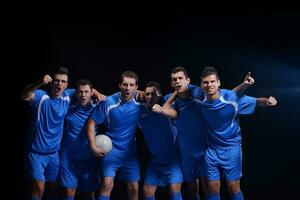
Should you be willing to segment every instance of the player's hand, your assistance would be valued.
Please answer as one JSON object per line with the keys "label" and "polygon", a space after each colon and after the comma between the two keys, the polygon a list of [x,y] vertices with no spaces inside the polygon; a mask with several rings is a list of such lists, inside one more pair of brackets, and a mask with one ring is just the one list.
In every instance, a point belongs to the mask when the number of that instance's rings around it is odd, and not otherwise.
{"label": "player's hand", "polygon": [[99,101],[100,102],[101,101],[105,101],[106,99],[106,95],[100,94],[99,94],[95,96],[98,102]]}
{"label": "player's hand", "polygon": [[144,102],[145,100],[145,96],[144,91],[136,90],[135,99],[136,101],[140,102]]}
{"label": "player's hand", "polygon": [[152,111],[157,113],[161,113],[159,114],[163,113],[163,110],[161,106],[157,104],[156,104],[152,107]]}
{"label": "player's hand", "polygon": [[248,72],[245,78],[244,79],[243,83],[247,86],[250,86],[254,84],[254,82],[255,82],[253,77],[251,77],[251,72]]}
{"label": "player's hand", "polygon": [[92,147],[91,150],[93,154],[97,157],[104,157],[106,154],[106,152],[102,149],[95,146],[96,147]]}
{"label": "player's hand", "polygon": [[268,105],[269,106],[275,106],[277,104],[277,100],[272,96],[271,95],[268,99],[268,103],[267,101]]}
{"label": "player's hand", "polygon": [[50,75],[46,74],[43,78],[42,80],[43,84],[47,84],[52,82],[53,79],[52,79]]}

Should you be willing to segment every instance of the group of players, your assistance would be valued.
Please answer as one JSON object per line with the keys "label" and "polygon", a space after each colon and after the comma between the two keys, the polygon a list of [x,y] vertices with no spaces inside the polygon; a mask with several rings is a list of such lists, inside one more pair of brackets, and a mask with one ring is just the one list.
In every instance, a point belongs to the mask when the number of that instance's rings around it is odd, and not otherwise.
{"label": "group of players", "polygon": [[[23,100],[30,102],[33,116],[27,144],[26,163],[26,172],[32,180],[31,200],[42,200],[47,187],[47,198],[54,199],[58,197],[54,188],[57,180],[64,189],[63,200],[75,200],[76,190],[80,190],[84,199],[109,200],[117,171],[119,179],[126,182],[128,195],[123,199],[138,200],[140,173],[135,137],[137,126],[144,135],[144,141],[150,154],[143,182],[143,195],[145,200],[154,200],[157,186],[168,186],[171,200],[182,200],[181,185],[185,181],[187,188],[188,199],[199,199],[199,179],[205,195],[205,199],[211,200],[220,199],[220,179],[226,180],[231,200],[242,200],[243,196],[240,187],[240,179],[242,175],[242,163],[241,132],[239,124],[239,115],[253,113],[256,106],[273,106],[277,104],[275,97],[263,98],[256,98],[244,95],[244,90],[255,82],[248,74],[242,83],[232,90],[220,89],[221,82],[217,70],[212,67],[205,67],[200,78],[200,87],[190,84],[190,79],[185,68],[176,66],[171,72],[171,85],[174,89],[174,93],[163,96],[159,84],[155,82],[148,82],[143,92],[138,90],[138,75],[131,71],[126,71],[121,74],[119,85],[120,91],[109,96],[105,96],[93,88],[89,80],[82,79],[77,82],[75,89],[67,89],[68,83],[68,69],[60,68],[51,76],[47,74],[39,81],[25,87],[21,96]],[[113,144],[112,151],[108,153],[96,146],[95,139],[100,125],[105,127],[105,134],[109,136]],[[45,85],[49,87],[45,90],[39,88]]]}

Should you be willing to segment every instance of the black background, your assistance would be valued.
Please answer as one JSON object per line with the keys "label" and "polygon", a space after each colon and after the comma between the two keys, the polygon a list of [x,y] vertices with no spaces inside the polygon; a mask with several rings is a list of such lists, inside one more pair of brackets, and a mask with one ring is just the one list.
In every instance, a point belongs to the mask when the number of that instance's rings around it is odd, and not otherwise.
{"label": "black background", "polygon": [[[246,3],[233,5],[215,2],[203,4],[186,2],[173,3],[135,2],[86,3],[81,2],[57,3],[53,2],[41,3],[29,1],[9,4],[9,10],[3,19],[8,21],[4,31],[8,37],[3,38],[8,45],[6,49],[8,62],[4,67],[9,72],[2,76],[9,79],[5,89],[13,103],[13,108],[5,117],[11,130],[5,134],[11,142],[13,152],[4,159],[9,159],[11,174],[5,181],[19,200],[23,198],[23,151],[29,119],[29,110],[27,105],[19,99],[20,90],[26,85],[42,78],[44,74],[52,71],[59,66],[69,67],[71,88],[78,78],[89,78],[96,88],[106,95],[118,91],[119,75],[125,70],[134,70],[140,77],[140,89],[146,82],[154,80],[160,82],[164,93],[172,91],[169,85],[169,72],[174,66],[181,65],[187,69],[194,84],[199,84],[199,76],[204,66],[209,65],[215,66],[219,70],[223,88],[232,88],[242,81],[247,72],[251,71],[257,83],[245,92],[252,96],[276,96],[279,105],[274,108],[258,108],[254,115],[241,117],[241,125],[243,132],[243,175],[241,183],[245,199],[283,199],[296,198],[296,193],[299,189],[299,136],[300,130],[298,117],[300,109],[298,102],[300,95],[300,63],[299,54],[300,50],[299,7],[295,4]],[[140,144],[142,165],[144,165],[143,155],[146,149]],[[165,198],[166,192],[161,190],[157,197]],[[116,191],[114,198],[119,199],[118,195],[125,191]],[[15,84],[10,88],[11,81]]]}

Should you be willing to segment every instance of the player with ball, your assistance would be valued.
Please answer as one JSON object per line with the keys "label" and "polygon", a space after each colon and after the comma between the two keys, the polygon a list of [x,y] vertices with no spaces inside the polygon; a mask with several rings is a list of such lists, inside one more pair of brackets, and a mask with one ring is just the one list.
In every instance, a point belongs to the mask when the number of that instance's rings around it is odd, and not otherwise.
{"label": "player with ball", "polygon": [[[120,180],[127,182],[128,196],[130,200],[138,200],[138,182],[140,178],[140,174],[135,137],[138,119],[140,118],[141,108],[140,104],[134,100],[135,94],[138,87],[138,77],[134,72],[126,71],[121,75],[119,86],[120,90],[121,91],[107,97],[105,102],[98,105],[88,121],[87,126],[87,130],[91,151],[98,157],[102,157],[100,164],[102,181],[98,200],[106,200],[110,199],[110,195],[113,188],[114,178],[116,174],[116,170],[120,172]],[[97,147],[97,143],[102,141],[95,138],[95,126],[98,124],[105,124],[107,131],[104,133],[111,139],[113,144],[112,149],[109,153],[106,152],[105,147],[101,148]],[[102,140],[103,144],[106,140]]]}

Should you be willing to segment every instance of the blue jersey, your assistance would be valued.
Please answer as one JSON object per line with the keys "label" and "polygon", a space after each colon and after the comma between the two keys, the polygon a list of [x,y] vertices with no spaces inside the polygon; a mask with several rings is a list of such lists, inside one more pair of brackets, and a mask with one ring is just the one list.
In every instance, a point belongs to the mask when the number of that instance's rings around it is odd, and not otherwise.
{"label": "blue jersey", "polygon": [[63,130],[64,118],[67,113],[69,106],[70,100],[73,95],[76,91],[73,89],[66,89],[63,93],[60,98],[51,98],[46,91],[40,90],[34,90],[34,98],[31,104],[33,114],[33,118],[32,123],[30,129],[28,145],[29,151],[45,154],[53,153],[59,151]]}
{"label": "blue jersey", "polygon": [[176,120],[178,135],[178,139],[180,147],[180,150],[183,156],[199,156],[203,154],[205,150],[207,137],[207,126],[204,120],[202,113],[201,108],[195,100],[195,98],[203,95],[202,90],[198,87],[193,85],[189,85],[189,97],[185,98],[177,98],[173,104],[174,108],[178,111],[178,116]]}
{"label": "blue jersey", "polygon": [[254,112],[256,104],[256,98],[243,95],[234,91],[229,90],[221,89],[219,98],[215,100],[209,101],[203,96],[200,102],[202,105],[203,110],[203,114],[209,128],[208,145],[213,148],[217,148],[228,147],[232,146],[241,145],[241,132],[239,124],[239,114],[250,114]]}
{"label": "blue jersey", "polygon": [[150,159],[155,164],[161,165],[165,165],[170,164],[174,157],[178,156],[177,131],[175,124],[175,121],[161,114],[156,113],[151,111],[144,107],[144,113],[139,121],[139,125],[141,129],[144,136],[144,139],[151,156]]}
{"label": "blue jersey", "polygon": [[135,146],[135,136],[138,120],[141,114],[141,108],[140,104],[133,99],[127,102],[123,102],[121,99],[120,92],[118,92],[106,98],[106,101],[98,105],[90,117],[97,123],[95,124],[100,124],[104,123],[107,129],[106,133],[111,139],[113,144],[113,148],[110,154],[118,155],[122,156],[126,155],[135,149],[134,144]]}
{"label": "blue jersey", "polygon": [[80,160],[88,159],[92,154],[90,150],[89,144],[86,131],[86,124],[88,117],[89,117],[96,106],[96,104],[91,103],[85,106],[83,106],[77,103],[73,103],[75,104],[71,104],[68,112],[65,118],[64,137],[63,135],[62,149],[67,151],[70,152],[73,158]]}

